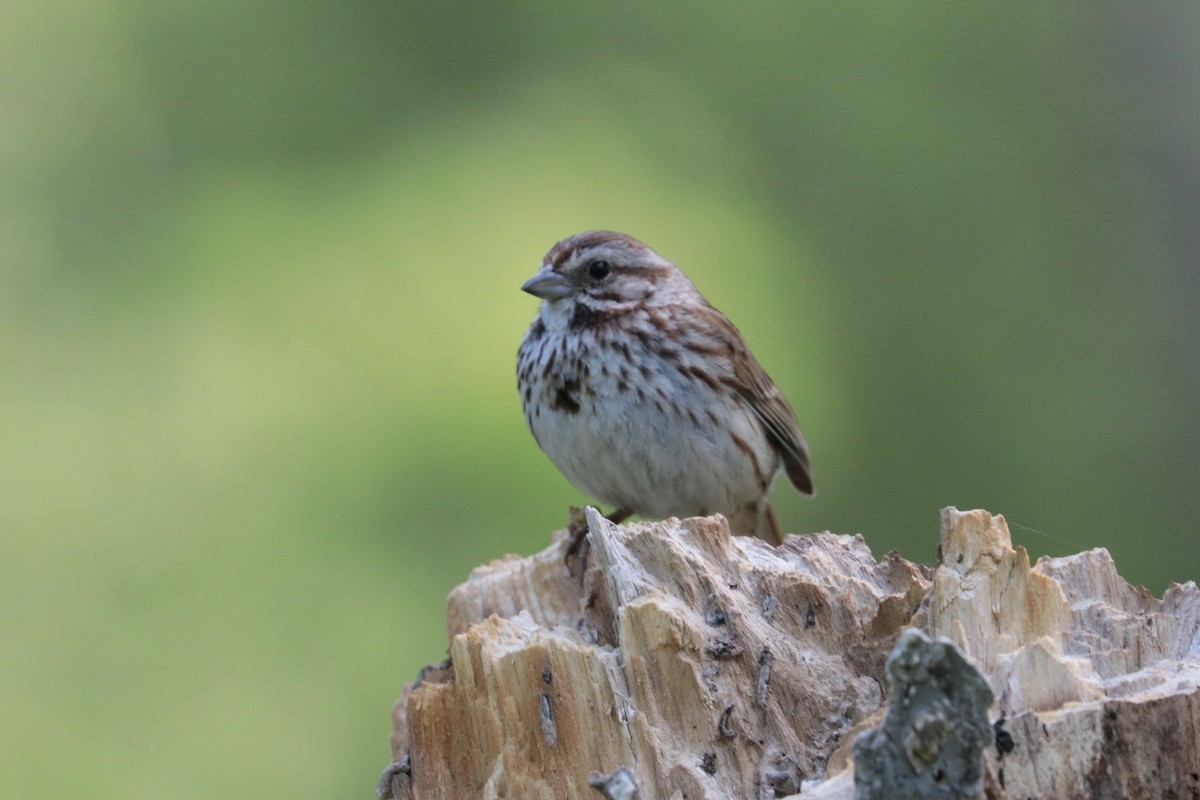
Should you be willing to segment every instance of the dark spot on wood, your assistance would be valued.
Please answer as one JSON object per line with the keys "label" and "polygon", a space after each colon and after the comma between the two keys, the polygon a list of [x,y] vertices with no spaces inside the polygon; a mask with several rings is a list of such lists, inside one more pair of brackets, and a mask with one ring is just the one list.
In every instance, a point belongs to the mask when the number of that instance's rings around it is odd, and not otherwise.
{"label": "dark spot on wood", "polygon": [[[708,625],[715,627],[725,625],[726,621],[726,615],[721,606],[713,605],[707,613],[705,618]],[[710,594],[709,602],[713,603],[714,598]]]}
{"label": "dark spot on wood", "polygon": [[964,556],[961,552],[957,557],[956,559],[956,563],[958,564],[962,564],[964,560]]}
{"label": "dark spot on wood", "polygon": [[1011,752],[1015,747],[1015,743],[1010,733],[1004,729],[1005,719],[1002,717],[993,724],[995,740],[995,745],[998,752],[1002,755]]}
{"label": "dark spot on wood", "polygon": [[727,660],[735,658],[743,652],[741,648],[730,640],[723,639],[715,642],[705,648],[705,653],[712,658],[719,660]]}
{"label": "dark spot on wood", "polygon": [[810,628],[814,626],[816,621],[815,616],[814,610],[810,607],[807,611],[805,621],[805,627]]}
{"label": "dark spot on wood", "polygon": [[769,686],[771,667],[773,663],[774,657],[769,648],[764,647],[760,654],[758,659],[759,675],[756,687],[755,697],[757,704],[761,707],[765,707],[766,703]]}
{"label": "dark spot on wood", "polygon": [[718,732],[724,738],[728,738],[733,739],[736,735],[736,731],[732,723],[732,713],[735,707],[731,704],[726,706],[721,715],[718,721]]}
{"label": "dark spot on wood", "polygon": [[544,683],[549,684],[552,682],[552,674],[550,664],[543,665],[541,676]]}
{"label": "dark spot on wood", "polygon": [[715,752],[707,752],[702,755],[700,766],[701,770],[711,776],[716,774],[716,756]]}
{"label": "dark spot on wood", "polygon": [[779,754],[774,758],[772,763],[762,772],[763,780],[766,785],[764,788],[773,793],[759,796],[785,797],[798,793],[800,789],[800,777],[795,760],[786,754]]}
{"label": "dark spot on wood", "polygon": [[413,685],[414,689],[424,683],[449,683],[453,682],[453,664],[452,659],[448,658],[436,664],[428,664],[421,668]]}

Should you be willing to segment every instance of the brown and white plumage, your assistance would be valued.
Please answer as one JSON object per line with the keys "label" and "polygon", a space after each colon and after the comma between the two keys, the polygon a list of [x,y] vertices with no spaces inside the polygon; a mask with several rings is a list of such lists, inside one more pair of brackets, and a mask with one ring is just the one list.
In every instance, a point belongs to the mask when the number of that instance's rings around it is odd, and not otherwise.
{"label": "brown and white plumage", "polygon": [[770,485],[781,469],[801,493],[813,494],[809,451],[790,405],[756,360],[733,324],[713,307],[677,267],[631,236],[608,231],[589,231],[558,242],[548,253],[539,272],[522,288],[543,299],[540,311],[524,337],[518,355],[518,383],[528,424],[542,449],[576,487],[622,511],[654,517],[725,514],[736,534],[754,535],[777,544],[780,532],[769,502]]}

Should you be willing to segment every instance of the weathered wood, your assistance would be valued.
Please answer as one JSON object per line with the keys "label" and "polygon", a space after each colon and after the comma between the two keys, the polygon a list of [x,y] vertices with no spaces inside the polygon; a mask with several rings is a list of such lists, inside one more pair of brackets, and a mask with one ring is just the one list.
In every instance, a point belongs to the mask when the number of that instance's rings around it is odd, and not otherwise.
{"label": "weathered wood", "polygon": [[1169,587],[1161,600],[1121,579],[1107,550],[1097,549],[1062,558],[1042,558],[1032,568],[1024,547],[1014,547],[1003,517],[946,508],[942,521],[942,559],[925,612],[913,621],[931,633],[952,639],[988,678],[998,699],[993,711],[1014,745],[1007,754],[991,748],[986,757],[990,798],[1200,798],[1200,696],[1200,592],[1194,582]]}
{"label": "weathered wood", "polygon": [[720,517],[613,526],[589,508],[590,567],[582,580],[567,573],[562,535],[545,551],[529,558],[508,557],[478,569],[448,600],[451,664],[427,670],[396,704],[392,749],[395,762],[380,787],[399,798],[520,798],[566,800],[637,791],[641,800],[723,798],[854,798],[853,741],[882,722],[886,689],[884,664],[901,631],[910,624],[953,642],[988,681],[996,698],[990,720],[999,723],[996,743],[985,749],[984,786],[988,798],[1190,797],[1200,790],[1200,709],[1195,709],[1200,681],[1200,594],[1194,584],[1172,587],[1161,601],[1121,580],[1104,550],[1031,564],[1023,548],[1014,549],[1002,516],[946,509],[942,521],[941,563],[935,571],[891,554],[876,563],[862,538],[824,534],[787,538],[779,548],[731,535]]}

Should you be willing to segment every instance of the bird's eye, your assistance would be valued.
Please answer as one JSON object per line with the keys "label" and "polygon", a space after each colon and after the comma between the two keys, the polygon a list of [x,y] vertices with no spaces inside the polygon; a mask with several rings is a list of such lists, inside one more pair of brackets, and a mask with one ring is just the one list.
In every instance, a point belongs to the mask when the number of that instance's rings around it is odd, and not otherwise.
{"label": "bird's eye", "polygon": [[602,280],[610,274],[611,268],[609,262],[602,260],[594,260],[588,264],[587,271],[590,278],[597,281]]}

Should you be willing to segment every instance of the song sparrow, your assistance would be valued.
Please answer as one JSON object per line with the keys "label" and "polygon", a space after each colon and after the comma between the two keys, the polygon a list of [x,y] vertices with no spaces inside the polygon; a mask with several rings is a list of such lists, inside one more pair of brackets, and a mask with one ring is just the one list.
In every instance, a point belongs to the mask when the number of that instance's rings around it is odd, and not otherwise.
{"label": "song sparrow", "polygon": [[609,518],[619,521],[633,513],[653,517],[725,514],[734,533],[780,542],[780,530],[768,500],[771,484],[782,467],[798,491],[813,494],[809,452],[791,407],[750,351],[734,325],[702,296],[682,271],[637,239],[610,231],[588,231],[560,241],[547,254],[540,269],[521,289],[542,299],[539,314],[525,334],[518,353],[518,384],[527,421],[540,447],[575,487],[617,508]]}

